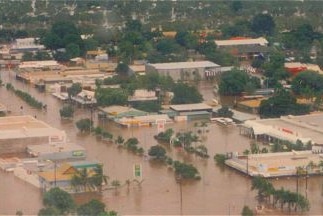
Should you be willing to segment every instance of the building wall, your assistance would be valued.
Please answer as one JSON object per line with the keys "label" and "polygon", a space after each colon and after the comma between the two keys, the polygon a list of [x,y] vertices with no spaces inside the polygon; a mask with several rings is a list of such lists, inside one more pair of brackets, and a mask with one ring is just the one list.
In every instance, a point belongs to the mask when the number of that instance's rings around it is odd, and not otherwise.
{"label": "building wall", "polygon": [[49,138],[47,137],[30,137],[28,138],[20,138],[8,139],[0,140],[0,154],[17,153],[22,153],[26,152],[27,146],[30,145],[34,145],[47,143],[49,142]]}
{"label": "building wall", "polygon": [[146,73],[154,72],[158,72],[161,75],[166,76],[168,75],[174,79],[175,81],[180,80],[194,80],[194,79],[196,75],[194,74],[198,74],[201,79],[203,80],[207,78],[206,71],[213,71],[213,73],[211,73],[207,76],[214,76],[218,74],[216,73],[220,73],[221,69],[220,67],[206,68],[203,67],[199,68],[195,68],[175,69],[161,69],[159,70],[150,65],[146,65]]}

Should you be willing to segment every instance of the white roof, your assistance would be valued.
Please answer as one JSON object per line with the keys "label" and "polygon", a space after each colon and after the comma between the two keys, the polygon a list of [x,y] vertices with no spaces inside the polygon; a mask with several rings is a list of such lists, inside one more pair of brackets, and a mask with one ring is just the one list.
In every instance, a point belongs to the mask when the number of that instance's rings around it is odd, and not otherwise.
{"label": "white roof", "polygon": [[171,105],[170,108],[176,111],[189,111],[187,110],[193,111],[198,110],[211,109],[212,111],[212,107],[204,103],[197,103],[193,104],[185,104],[175,105]]}
{"label": "white roof", "polygon": [[147,64],[153,66],[155,69],[160,70],[176,69],[180,69],[199,68],[218,67],[220,67],[220,66],[210,61],[197,61],[193,62],[179,62],[165,63],[151,64]]}
{"label": "white roof", "polygon": [[46,61],[25,61],[20,63],[19,68],[39,68],[51,66],[62,66],[56,61],[52,60],[48,60]]}
{"label": "white roof", "polygon": [[253,39],[239,39],[233,40],[235,39],[227,40],[215,40],[216,45],[219,46],[227,46],[244,45],[258,45],[265,46],[269,43],[268,42],[265,38],[261,37]]}

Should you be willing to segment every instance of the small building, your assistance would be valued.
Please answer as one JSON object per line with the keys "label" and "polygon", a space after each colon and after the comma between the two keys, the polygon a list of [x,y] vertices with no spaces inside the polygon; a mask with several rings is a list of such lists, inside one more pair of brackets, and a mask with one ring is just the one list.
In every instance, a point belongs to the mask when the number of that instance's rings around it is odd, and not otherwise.
{"label": "small building", "polygon": [[151,91],[144,89],[138,89],[136,90],[135,90],[133,95],[128,97],[128,102],[132,104],[137,102],[150,101],[157,101],[158,97],[157,99],[156,93],[155,91]]}
{"label": "small building", "polygon": [[[233,116],[231,118],[237,123],[242,123],[248,120],[255,120],[260,117],[257,115],[241,112],[233,109],[232,109],[229,110],[233,112]],[[222,106],[216,106],[218,107],[214,107],[212,111],[214,115],[212,116],[217,116],[217,114],[218,110],[222,108]]]}
{"label": "small building", "polygon": [[72,143],[61,143],[57,144],[49,144],[33,145],[27,146],[27,153],[32,157],[36,157],[39,159],[37,160],[45,161],[43,160],[61,161],[82,160],[86,158],[86,152],[85,148],[79,145]]}
{"label": "small building", "polygon": [[82,90],[78,95],[74,96],[71,97],[72,100],[79,104],[83,106],[83,105],[87,106],[85,105],[93,105],[97,103],[95,96],[95,92],[86,90]]}
{"label": "small building", "polygon": [[207,79],[217,75],[222,72],[221,71],[221,66],[214,63],[210,61],[197,61],[193,62],[178,62],[166,63],[150,64],[146,64],[146,73],[156,72],[164,76],[168,76],[172,77],[175,81],[178,80],[184,80]]}
{"label": "small building", "polygon": [[11,49],[13,52],[18,51],[22,52],[27,51],[35,51],[45,49],[45,46],[38,43],[36,42],[40,39],[38,38],[19,38],[21,39],[16,39],[13,44],[12,43]]}
{"label": "small building", "polygon": [[237,102],[237,108],[240,110],[250,113],[254,114],[258,114],[259,108],[262,100],[266,99],[264,98],[257,98],[259,99],[246,100],[242,100],[244,101]]}
{"label": "small building", "polygon": [[43,61],[24,61],[19,64],[18,69],[21,71],[26,71],[43,70],[61,70],[65,67],[57,62],[58,61],[52,60],[45,60]]}
{"label": "small building", "polygon": [[137,65],[133,64],[135,65],[129,65],[129,73],[132,74],[144,75],[145,73],[145,65],[143,64]]}
{"label": "small building", "polygon": [[262,57],[271,50],[269,49],[268,45],[268,41],[264,38],[263,37],[255,38],[235,37],[228,40],[215,40],[215,43],[219,49],[222,49],[227,51],[233,55],[239,57],[241,61],[242,60],[250,60],[260,56]]}
{"label": "small building", "polygon": [[37,145],[46,143],[50,144],[59,143],[66,143],[66,132],[52,127],[46,123],[39,120],[33,117],[28,115],[23,116],[16,116],[0,117],[0,154],[5,154],[12,153],[10,154],[21,153],[25,153],[27,146],[32,145]]}
{"label": "small building", "polygon": [[120,125],[128,127],[132,127],[151,126],[156,125],[160,122],[164,123],[164,124],[174,122],[165,114],[153,114],[149,115],[142,116],[128,117],[123,117],[119,119],[116,120],[116,123],[120,124]]}
{"label": "small building", "polygon": [[98,108],[99,112],[99,116],[101,116],[113,121],[114,121],[120,118],[126,117],[145,116],[148,114],[148,113],[134,108],[125,106],[114,105],[112,106],[104,107],[100,107]]}
{"label": "small building", "polygon": [[173,118],[177,121],[183,121],[200,120],[205,119],[203,120],[208,120],[211,118],[212,114],[212,107],[204,103],[198,103],[194,104],[189,104],[171,105],[169,109],[175,112],[176,112],[176,116]]}
{"label": "small building", "polygon": [[323,72],[318,65],[312,64],[308,64],[297,62],[287,62],[283,64],[285,68],[291,75],[295,75],[299,73],[300,72],[307,70],[315,71],[321,74],[323,73]]}
{"label": "small building", "polygon": [[84,168],[85,169],[89,177],[93,176],[95,174],[95,170],[100,164],[96,162],[86,161],[78,161],[74,162],[70,162],[59,164],[55,163],[53,169],[47,171],[39,172],[38,174],[41,187],[44,191],[48,191],[52,188],[57,187],[70,193],[80,192],[84,192],[84,187],[83,190],[78,190],[78,188],[74,188],[71,184],[71,181],[74,175],[76,175],[80,170],[81,172]]}

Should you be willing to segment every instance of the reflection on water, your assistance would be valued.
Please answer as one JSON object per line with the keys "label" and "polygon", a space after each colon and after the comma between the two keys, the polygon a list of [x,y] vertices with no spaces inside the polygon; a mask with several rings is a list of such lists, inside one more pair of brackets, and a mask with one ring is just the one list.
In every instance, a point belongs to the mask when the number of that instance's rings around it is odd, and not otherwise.
{"label": "reflection on water", "polygon": [[[21,100],[13,95],[4,88],[0,88],[0,94],[1,102],[8,106],[11,111],[10,115],[20,115],[20,106],[24,104],[24,114],[30,114],[56,127],[66,131],[70,140],[85,147],[88,153],[88,159],[97,160],[104,163],[104,168],[111,181],[117,179],[123,184],[118,190],[106,190],[101,194],[94,193],[83,195],[74,195],[77,203],[83,203],[92,198],[96,198],[105,202],[109,210],[115,210],[122,214],[180,214],[180,186],[175,180],[173,170],[163,165],[148,162],[141,157],[123,149],[117,148],[115,144],[104,143],[92,136],[78,133],[74,123],[81,118],[90,117],[90,110],[76,109],[74,121],[61,121],[58,112],[62,103],[49,94],[39,93],[33,88],[16,81],[12,80],[14,86],[30,93],[39,100],[47,104],[47,112],[41,112],[29,107]],[[208,124],[207,139],[202,143],[207,146],[210,157],[209,159],[202,159],[194,155],[179,151],[171,147],[167,147],[168,155],[175,159],[193,163],[199,170],[201,177],[201,181],[184,182],[182,186],[182,202],[183,214],[207,214],[211,215],[240,214],[244,204],[254,208],[257,203],[255,199],[256,192],[250,190],[251,184],[250,178],[230,169],[222,169],[216,166],[212,157],[217,153],[223,153],[233,151],[241,152],[249,147],[249,140],[239,135],[238,129],[234,127],[224,128],[214,124]],[[5,202],[0,202],[0,214],[15,214],[17,210],[21,210],[26,214],[36,214],[41,207],[41,194],[39,190],[6,173],[0,172],[0,193],[2,197],[6,197]],[[133,136],[138,138],[142,147],[146,150],[157,143],[153,137],[157,132],[156,127],[133,128],[129,129],[117,127],[108,121],[100,123],[116,137],[121,134],[126,139]],[[311,203],[311,209],[309,214],[321,214],[323,211],[321,203],[321,180],[319,176],[308,180],[308,197]],[[135,182],[131,182],[129,185],[125,184],[126,180],[133,180],[133,163],[141,163],[143,168],[143,182],[141,187]],[[295,179],[290,179],[271,180],[277,189],[283,186],[295,192]],[[172,128],[176,131],[195,131],[194,122],[187,123],[169,124],[165,128]],[[212,89],[212,85],[199,87],[212,99],[213,95],[207,91]],[[6,83],[9,79],[8,72],[2,72],[2,78]],[[304,193],[304,183],[300,183],[300,192]],[[96,123],[99,120],[95,118]]]}

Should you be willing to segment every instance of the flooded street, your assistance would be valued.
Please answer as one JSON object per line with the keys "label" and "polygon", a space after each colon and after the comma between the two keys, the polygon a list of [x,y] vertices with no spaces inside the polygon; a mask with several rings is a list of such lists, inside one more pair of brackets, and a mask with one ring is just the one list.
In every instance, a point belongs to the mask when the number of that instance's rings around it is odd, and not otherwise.
{"label": "flooded street", "polygon": [[[239,129],[235,127],[224,128],[216,124],[208,124],[207,138],[203,144],[208,148],[210,159],[205,159],[167,147],[168,153],[173,159],[182,160],[194,164],[199,170],[201,177],[201,181],[186,182],[182,183],[182,208],[180,200],[180,186],[174,178],[174,171],[166,166],[150,162],[124,149],[119,148],[114,144],[105,143],[88,134],[80,134],[75,126],[75,122],[83,118],[90,118],[90,110],[77,109],[73,121],[61,121],[59,112],[62,102],[47,93],[40,93],[34,88],[21,82],[15,81],[12,71],[10,77],[8,71],[3,71],[0,76],[4,83],[11,81],[14,87],[26,91],[40,101],[47,104],[47,112],[36,110],[29,106],[4,87],[0,88],[0,102],[7,106],[11,113],[8,115],[21,115],[20,106],[24,107],[23,114],[29,114],[55,127],[66,131],[69,140],[86,147],[88,160],[96,160],[103,163],[105,172],[110,177],[109,181],[119,180],[123,186],[117,190],[106,190],[100,195],[96,194],[76,195],[76,199],[79,203],[87,201],[92,198],[101,199],[107,206],[108,210],[114,210],[123,215],[129,214],[146,215],[188,214],[197,215],[219,215],[240,214],[244,205],[254,208],[257,204],[255,191],[250,191],[252,179],[228,168],[222,169],[215,165],[213,157],[216,153],[235,152],[242,152],[249,147],[250,140],[245,137],[239,135]],[[0,214],[15,214],[17,210],[21,210],[24,214],[37,214],[38,210],[42,207],[40,190],[16,178],[11,174],[0,172],[0,194],[3,200],[0,204]],[[108,122],[100,122],[101,126],[103,126],[116,137],[121,134],[125,139],[133,136],[138,138],[141,146],[147,151],[151,146],[157,143],[153,137],[157,132],[157,127],[128,128],[120,128]],[[308,191],[307,195],[311,204],[311,210],[306,214],[313,215],[323,214],[322,197],[322,177],[311,177],[308,181]],[[124,186],[126,180],[133,180],[133,166],[136,162],[142,164],[144,180],[140,188],[136,182]],[[296,192],[296,179],[285,179],[271,180],[276,188],[284,187]],[[176,131],[196,131],[193,121],[188,123],[175,123],[166,125],[166,128],[172,128]],[[205,86],[202,91],[207,93],[207,99],[212,99],[212,86]],[[301,179],[299,190],[305,196],[305,180]],[[95,125],[99,124],[97,116],[93,114]]]}

